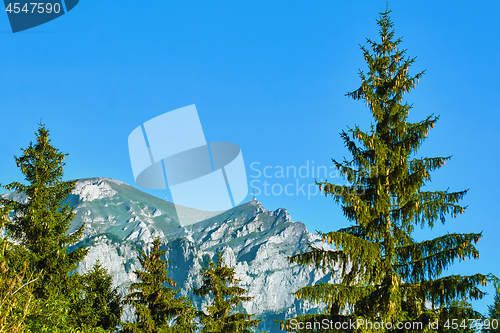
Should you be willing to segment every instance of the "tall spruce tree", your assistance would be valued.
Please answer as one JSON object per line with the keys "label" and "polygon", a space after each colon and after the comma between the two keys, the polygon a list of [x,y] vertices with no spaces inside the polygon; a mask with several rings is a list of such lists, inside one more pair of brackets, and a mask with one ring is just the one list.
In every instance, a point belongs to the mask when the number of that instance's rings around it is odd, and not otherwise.
{"label": "tall spruce tree", "polygon": [[[368,320],[379,323],[422,322],[426,331],[428,322],[438,320],[441,330],[448,319],[464,320],[478,314],[458,300],[481,299],[484,294],[478,287],[496,278],[491,275],[476,274],[469,276],[454,275],[442,276],[445,269],[458,259],[478,258],[479,254],[474,245],[482,238],[480,233],[449,233],[430,240],[418,241],[411,236],[415,226],[432,228],[437,220],[444,223],[446,216],[455,217],[466,209],[458,203],[468,191],[426,191],[423,187],[431,181],[430,172],[442,167],[450,157],[415,158],[415,154],[439,118],[432,115],[416,123],[409,122],[408,115],[412,106],[403,102],[403,95],[415,87],[424,72],[411,76],[408,69],[416,59],[406,57],[406,50],[400,49],[401,38],[394,40],[393,26],[387,9],[377,21],[379,27],[380,43],[367,39],[368,47],[360,46],[369,69],[367,73],[360,72],[361,87],[346,95],[356,100],[363,100],[370,109],[373,120],[370,131],[364,132],[358,126],[340,133],[353,159],[340,162],[332,160],[335,166],[348,181],[349,185],[337,185],[326,182],[315,182],[326,196],[332,196],[336,203],[340,203],[344,214],[353,225],[334,232],[319,233],[323,241],[331,245],[330,249],[310,248],[308,252],[290,257],[290,263],[313,266],[326,272],[333,272],[335,266],[339,267],[342,278],[339,283],[320,283],[302,288],[295,293],[296,297],[314,303],[326,304],[325,312],[318,314],[307,314],[282,322],[282,327],[290,331],[322,331],[320,323],[323,319],[345,323]],[[346,331],[366,332],[371,331],[367,325],[347,326]],[[405,332],[414,331],[407,328]]]}
{"label": "tall spruce tree", "polygon": [[129,288],[134,291],[125,296],[125,302],[133,306],[135,310],[136,321],[132,323],[122,323],[125,332],[130,333],[165,333],[170,332],[187,333],[196,332],[196,325],[194,321],[196,312],[190,301],[184,297],[175,297],[180,289],[173,289],[178,284],[167,276],[168,271],[167,268],[168,261],[162,260],[161,258],[167,250],[160,250],[161,241],[157,237],[153,242],[149,255],[139,249],[139,260],[144,270],[137,270],[134,272],[140,281],[132,284]]}
{"label": "tall spruce tree", "polygon": [[[14,210],[12,220],[6,222],[6,228],[13,239],[26,250],[26,259],[39,279],[34,284],[34,296],[39,299],[51,300],[47,306],[53,310],[40,315],[46,319],[48,326],[67,325],[66,320],[74,289],[75,276],[70,274],[87,253],[83,248],[71,252],[67,249],[81,239],[84,226],[80,227],[75,233],[68,234],[70,224],[74,217],[73,209],[66,200],[75,185],[75,181],[62,181],[65,155],[53,146],[49,137],[49,132],[44,125],[40,124],[37,134],[36,143],[30,143],[29,147],[22,150],[22,156],[15,158],[16,164],[21,170],[25,178],[26,184],[14,182],[4,187],[9,190],[14,190],[25,195],[26,201],[7,200],[7,204]],[[39,329],[39,322],[35,326]]]}
{"label": "tall spruce tree", "polygon": [[203,285],[198,289],[193,290],[196,295],[204,297],[209,296],[212,298],[211,303],[206,309],[208,314],[200,310],[200,322],[203,326],[201,333],[222,333],[245,332],[253,332],[252,328],[257,328],[258,324],[260,320],[252,319],[252,315],[244,313],[234,312],[235,308],[243,302],[251,301],[252,297],[242,296],[248,292],[244,289],[236,285],[241,281],[235,278],[235,269],[223,265],[222,253],[220,251],[217,256],[217,264],[210,260],[209,266],[202,269]]}

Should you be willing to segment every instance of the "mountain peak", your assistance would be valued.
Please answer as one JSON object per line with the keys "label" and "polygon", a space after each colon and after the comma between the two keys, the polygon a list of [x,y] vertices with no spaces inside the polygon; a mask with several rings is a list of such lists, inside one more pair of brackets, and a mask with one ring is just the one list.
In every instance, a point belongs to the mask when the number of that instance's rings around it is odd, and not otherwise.
{"label": "mountain peak", "polygon": [[112,179],[100,177],[94,178],[87,178],[78,180],[72,193],[74,195],[78,196],[81,201],[92,201],[97,199],[101,199],[114,196],[118,192],[109,185],[112,183],[120,185],[124,183]]}

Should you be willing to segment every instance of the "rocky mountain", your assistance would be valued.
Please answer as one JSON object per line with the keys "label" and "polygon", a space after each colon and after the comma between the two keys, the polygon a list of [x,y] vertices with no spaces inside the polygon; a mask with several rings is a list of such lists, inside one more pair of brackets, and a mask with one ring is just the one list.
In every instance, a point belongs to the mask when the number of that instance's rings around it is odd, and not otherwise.
{"label": "rocky mountain", "polygon": [[[325,247],[317,235],[308,232],[303,222],[293,222],[286,209],[266,210],[256,199],[220,214],[184,208],[182,221],[189,220],[189,225],[180,225],[173,204],[140,191],[120,181],[104,178],[81,179],[69,199],[77,213],[70,230],[76,230],[81,224],[85,224],[84,238],[77,246],[89,246],[89,253],[79,266],[78,271],[82,273],[89,269],[98,259],[114,277],[114,283],[123,293],[127,293],[127,286],[136,281],[134,271],[140,267],[137,257],[137,248],[147,252],[153,239],[159,236],[167,253],[169,276],[180,285],[180,294],[191,297],[200,308],[205,301],[194,296],[191,289],[201,286],[200,270],[218,251],[222,251],[225,264],[235,268],[242,287],[248,289],[248,295],[255,298],[239,308],[264,320],[259,326],[259,331],[280,332],[279,326],[273,321],[312,311],[318,311],[318,307],[296,300],[291,293],[304,286],[313,284],[319,281],[329,282],[339,278],[338,274],[324,275],[320,270],[288,264],[287,257],[307,250],[309,244],[318,247]],[[132,318],[130,309],[125,310],[124,319]],[[20,200],[24,199],[21,195],[13,194]]]}

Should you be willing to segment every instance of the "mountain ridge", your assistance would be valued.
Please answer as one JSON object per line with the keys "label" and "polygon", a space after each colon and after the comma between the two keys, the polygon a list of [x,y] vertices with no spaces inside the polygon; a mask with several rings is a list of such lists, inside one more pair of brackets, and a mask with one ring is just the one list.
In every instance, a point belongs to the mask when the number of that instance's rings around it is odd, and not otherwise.
{"label": "mountain ridge", "polygon": [[[339,279],[339,272],[324,274],[321,270],[289,264],[288,257],[309,250],[309,244],[316,247],[328,247],[317,235],[309,232],[302,222],[293,222],[286,209],[280,208],[274,211],[265,209],[259,201],[253,200],[223,212],[205,212],[192,209],[184,210],[185,217],[194,223],[182,226],[176,216],[174,204],[150,195],[118,180],[97,177],[80,179],[68,199],[76,214],[70,229],[70,233],[85,223],[85,230],[82,240],[74,246],[88,246],[89,252],[79,265],[77,271],[84,274],[98,260],[113,276],[113,284],[125,295],[130,284],[137,281],[133,271],[142,268],[137,258],[137,248],[147,253],[154,238],[159,237],[162,242],[161,248],[166,250],[165,259],[169,260],[168,275],[179,284],[180,294],[192,298],[195,305],[201,308],[206,301],[195,296],[192,290],[201,286],[200,269],[219,252],[223,253],[224,264],[235,268],[237,278],[241,280],[240,286],[248,290],[248,295],[254,297],[251,301],[241,305],[239,309],[251,313],[264,320],[259,326],[259,331],[280,332],[279,327],[274,321],[318,310],[323,307],[296,300],[292,293],[303,287],[320,281],[329,282]],[[123,320],[132,320],[132,310],[126,307]],[[17,200],[26,200],[22,195],[13,193],[6,195]]]}

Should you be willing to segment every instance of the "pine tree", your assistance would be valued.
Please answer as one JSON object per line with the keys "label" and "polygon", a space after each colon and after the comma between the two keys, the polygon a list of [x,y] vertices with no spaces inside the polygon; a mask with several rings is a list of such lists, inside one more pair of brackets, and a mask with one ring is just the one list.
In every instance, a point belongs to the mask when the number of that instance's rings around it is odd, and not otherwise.
{"label": "pine tree", "polygon": [[494,333],[499,333],[500,331],[500,283],[497,287],[496,292],[494,298],[494,302],[493,304],[488,306],[488,313],[487,317],[488,321],[483,323],[489,325],[483,329],[483,332]]}
{"label": "pine tree", "polygon": [[6,222],[6,228],[14,240],[27,250],[27,259],[38,279],[34,287],[34,294],[36,298],[50,300],[53,312],[46,311],[49,326],[63,325],[68,312],[74,290],[73,286],[76,276],[71,274],[86,254],[86,250],[81,248],[72,252],[68,252],[68,247],[76,243],[82,236],[83,226],[73,233],[68,235],[70,224],[74,217],[74,213],[70,204],[65,201],[75,186],[75,181],[62,181],[65,155],[52,146],[48,130],[41,123],[37,133],[37,140],[35,144],[31,143],[28,148],[22,150],[22,157],[15,157],[16,163],[23,173],[27,185],[18,182],[14,182],[6,186],[6,190],[14,190],[26,196],[26,202],[8,200],[7,204],[11,206],[14,214],[12,220]]}
{"label": "pine tree", "polygon": [[111,332],[113,332],[119,323],[122,312],[122,301],[117,289],[112,287],[112,277],[102,265],[98,261],[89,271],[81,277],[82,290],[84,295],[76,301],[72,309],[74,318],[77,318],[77,327],[93,328],[100,327]]}
{"label": "pine tree", "polygon": [[173,288],[178,284],[167,276],[168,271],[167,268],[168,261],[162,260],[161,258],[167,250],[160,250],[161,241],[157,237],[153,242],[149,255],[139,249],[139,260],[144,270],[137,270],[134,272],[140,281],[132,284],[130,289],[134,291],[125,296],[125,302],[132,305],[135,310],[136,321],[133,323],[122,323],[125,332],[135,333],[192,332],[196,332],[196,326],[194,322],[194,318],[195,310],[188,299],[184,297],[176,297],[179,290]]}
{"label": "pine tree", "polygon": [[[348,185],[336,185],[325,181],[316,183],[326,196],[332,196],[335,202],[341,204],[344,215],[353,225],[334,232],[319,233],[323,241],[331,245],[329,250],[310,247],[309,251],[291,257],[289,262],[312,266],[331,273],[338,264],[343,279],[338,283],[320,283],[302,288],[295,293],[296,297],[313,303],[326,304],[325,312],[318,314],[307,314],[282,322],[282,327],[292,332],[302,327],[309,328],[301,331],[322,331],[318,324],[323,319],[342,322],[369,320],[374,323],[422,322],[425,328],[429,321],[439,320],[441,328],[448,319],[466,319],[478,314],[469,307],[452,302],[459,300],[480,299],[485,295],[478,287],[496,278],[491,275],[476,274],[469,276],[454,275],[441,276],[445,269],[458,259],[478,258],[479,254],[474,245],[481,239],[481,233],[449,233],[433,239],[418,241],[411,237],[415,226],[432,228],[437,220],[444,223],[447,216],[455,217],[466,209],[458,204],[467,191],[427,191],[422,188],[431,181],[430,172],[442,167],[451,157],[416,158],[415,154],[439,118],[432,115],[416,123],[409,122],[408,116],[412,106],[403,102],[403,95],[415,87],[424,72],[411,76],[408,69],[416,59],[406,57],[406,50],[400,50],[401,38],[394,40],[393,26],[387,9],[377,21],[381,42],[367,41],[369,48],[360,46],[369,69],[367,73],[360,72],[361,87],[346,95],[356,100],[363,100],[370,109],[373,120],[370,131],[364,132],[358,126],[340,133],[353,159],[340,162],[332,160],[335,166],[348,181]],[[353,331],[362,332],[370,331],[367,325],[360,325]]]}
{"label": "pine tree", "polygon": [[203,285],[198,289],[193,290],[196,295],[204,297],[209,296],[213,298],[210,305],[206,308],[208,314],[200,310],[201,323],[203,326],[202,333],[222,333],[245,332],[253,332],[252,328],[257,328],[258,324],[260,320],[252,319],[252,315],[244,313],[234,312],[235,307],[244,302],[250,301],[253,297],[241,296],[248,292],[243,288],[236,286],[241,281],[235,278],[235,269],[223,265],[222,253],[218,252],[216,264],[210,259],[209,266],[202,269],[201,274],[203,278]]}

